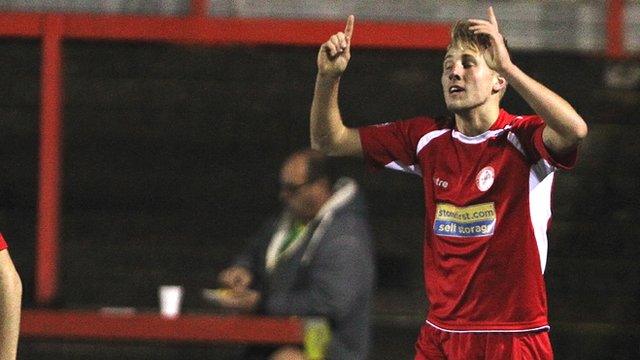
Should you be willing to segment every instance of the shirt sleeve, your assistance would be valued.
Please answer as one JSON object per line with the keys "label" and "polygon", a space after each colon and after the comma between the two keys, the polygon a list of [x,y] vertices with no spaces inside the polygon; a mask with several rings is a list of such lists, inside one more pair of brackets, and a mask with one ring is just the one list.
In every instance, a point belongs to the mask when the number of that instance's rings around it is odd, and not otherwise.
{"label": "shirt sleeve", "polygon": [[365,160],[370,169],[375,169],[388,168],[412,173],[419,174],[416,151],[418,142],[421,136],[430,130],[435,128],[435,122],[428,118],[423,117],[377,125],[368,126],[359,128],[359,132]]}
{"label": "shirt sleeve", "polygon": [[8,246],[2,234],[0,234],[0,250],[4,250],[8,248]]}
{"label": "shirt sleeve", "polygon": [[577,159],[577,148],[562,156],[556,156],[550,153],[543,141],[543,131],[546,126],[543,120],[537,115],[523,117],[514,126],[516,134],[523,146],[531,161],[536,162],[540,159],[544,159],[551,165],[557,168],[566,169],[570,169],[574,167]]}

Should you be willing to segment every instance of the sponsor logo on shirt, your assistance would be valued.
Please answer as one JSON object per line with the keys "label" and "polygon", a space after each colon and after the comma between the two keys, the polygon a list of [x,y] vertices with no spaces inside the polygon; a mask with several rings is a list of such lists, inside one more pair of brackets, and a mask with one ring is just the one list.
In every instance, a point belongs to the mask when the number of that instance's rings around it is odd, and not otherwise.
{"label": "sponsor logo on shirt", "polygon": [[495,175],[495,171],[493,167],[487,166],[479,171],[476,177],[475,183],[478,189],[483,192],[487,191],[494,183]]}
{"label": "sponsor logo on shirt", "polygon": [[464,237],[480,237],[493,235],[496,222],[496,213],[494,203],[490,202],[463,207],[457,207],[451,204],[443,203],[437,204],[436,208],[434,226],[434,234],[441,236]]}

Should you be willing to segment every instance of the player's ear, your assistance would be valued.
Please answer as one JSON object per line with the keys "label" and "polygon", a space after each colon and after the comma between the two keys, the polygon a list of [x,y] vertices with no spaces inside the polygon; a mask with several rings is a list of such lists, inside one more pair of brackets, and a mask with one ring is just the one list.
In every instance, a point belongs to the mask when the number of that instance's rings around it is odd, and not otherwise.
{"label": "player's ear", "polygon": [[495,74],[494,79],[494,81],[492,89],[493,93],[501,92],[502,91],[506,88],[508,84],[506,79],[503,77],[497,74]]}

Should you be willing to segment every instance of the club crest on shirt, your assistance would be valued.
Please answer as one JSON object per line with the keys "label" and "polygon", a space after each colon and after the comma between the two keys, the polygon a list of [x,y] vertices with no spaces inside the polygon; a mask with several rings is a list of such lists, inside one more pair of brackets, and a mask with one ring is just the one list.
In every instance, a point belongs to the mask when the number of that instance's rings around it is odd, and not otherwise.
{"label": "club crest on shirt", "polygon": [[476,177],[475,183],[478,189],[483,192],[487,191],[493,185],[495,177],[495,171],[493,167],[487,166],[479,171]]}

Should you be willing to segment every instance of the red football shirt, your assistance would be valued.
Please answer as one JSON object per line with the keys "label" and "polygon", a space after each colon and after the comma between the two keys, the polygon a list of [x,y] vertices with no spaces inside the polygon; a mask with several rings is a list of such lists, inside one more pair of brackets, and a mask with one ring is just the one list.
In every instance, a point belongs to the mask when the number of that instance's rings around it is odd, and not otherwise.
{"label": "red football shirt", "polygon": [[8,248],[8,246],[1,233],[0,234],[0,250],[3,250]]}
{"label": "red football shirt", "polygon": [[451,128],[438,125],[435,120],[425,117],[359,128],[365,158],[370,165],[410,172],[422,176],[425,202],[424,279],[430,306],[426,322],[445,331],[464,332],[512,332],[548,329],[546,293],[543,277],[547,252],[547,228],[551,215],[551,194],[554,171],[558,168],[571,168],[575,161],[576,153],[562,160],[552,158],[542,142],[543,121],[537,116],[515,116],[501,110],[498,118],[487,132],[471,138]]}

